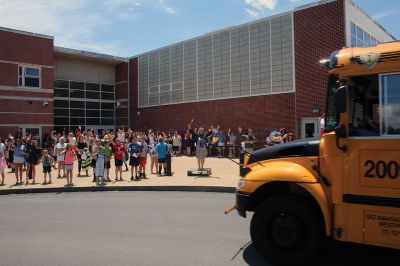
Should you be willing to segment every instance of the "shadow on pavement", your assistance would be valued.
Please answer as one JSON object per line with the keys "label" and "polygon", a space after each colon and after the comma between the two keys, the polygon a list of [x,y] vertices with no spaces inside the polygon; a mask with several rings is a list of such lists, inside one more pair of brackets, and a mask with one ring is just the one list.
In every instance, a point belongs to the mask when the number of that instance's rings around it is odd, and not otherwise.
{"label": "shadow on pavement", "polygon": [[271,265],[273,264],[268,264],[264,258],[259,254],[252,243],[250,241],[249,245],[247,245],[243,252],[243,258],[246,263],[251,266],[262,266]]}
{"label": "shadow on pavement", "polygon": [[194,179],[205,178],[211,178],[220,179],[220,177],[214,176],[203,176],[197,175],[199,176],[194,176]]}
{"label": "shadow on pavement", "polygon": [[[400,262],[400,253],[398,250],[373,246],[358,244],[335,241],[330,240],[328,244],[328,249],[322,257],[318,265],[328,266],[345,265],[384,265],[391,261],[394,262]],[[397,263],[394,264],[398,265]]]}
{"label": "shadow on pavement", "polygon": [[[321,254],[320,258],[315,265],[326,266],[360,265],[364,266],[371,265],[385,265],[390,262],[400,262],[400,253],[398,250],[372,246],[351,243],[347,243],[336,241],[330,241],[327,245],[327,249]],[[239,250],[232,259],[243,250],[243,258],[246,263],[251,266],[272,265],[274,264],[268,264],[266,260],[258,253],[253,244],[249,242]]]}

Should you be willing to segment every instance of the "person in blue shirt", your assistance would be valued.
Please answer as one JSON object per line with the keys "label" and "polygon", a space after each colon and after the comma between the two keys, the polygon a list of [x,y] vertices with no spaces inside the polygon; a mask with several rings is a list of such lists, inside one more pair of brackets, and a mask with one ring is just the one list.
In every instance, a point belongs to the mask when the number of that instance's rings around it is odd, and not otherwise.
{"label": "person in blue shirt", "polygon": [[225,135],[223,133],[222,129],[220,128],[218,132],[218,155],[219,157],[223,157],[225,153]]}
{"label": "person in blue shirt", "polygon": [[168,146],[169,145],[164,142],[164,138],[160,136],[159,138],[159,142],[156,146],[158,157],[158,162],[159,166],[158,170],[158,174],[161,174],[162,167],[164,170],[164,174],[168,173],[167,172],[167,160]]}
{"label": "person in blue shirt", "polygon": [[[136,179],[137,180],[139,179],[138,175],[139,157],[140,149],[140,145],[137,141],[137,137],[135,136],[134,135],[128,147],[128,151],[130,155],[129,165],[131,166],[131,179],[132,181]],[[134,171],[135,173],[135,179],[134,176]]]}

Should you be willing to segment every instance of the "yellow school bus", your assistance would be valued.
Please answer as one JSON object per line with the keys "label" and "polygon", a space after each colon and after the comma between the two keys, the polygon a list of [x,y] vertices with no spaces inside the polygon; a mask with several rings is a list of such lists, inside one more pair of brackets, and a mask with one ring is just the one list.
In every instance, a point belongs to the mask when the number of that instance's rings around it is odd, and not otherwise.
{"label": "yellow school bus", "polygon": [[330,69],[327,90],[327,100],[325,124],[325,134],[319,139],[307,139],[262,149],[245,155],[241,169],[241,178],[237,187],[235,208],[241,216],[246,217],[246,211],[254,212],[250,226],[251,238],[256,249],[270,262],[281,264],[294,264],[305,263],[317,258],[326,239],[331,238],[341,241],[367,244],[392,248],[400,248],[400,42],[390,42],[371,47],[343,49],[332,53],[329,59],[320,61]]}

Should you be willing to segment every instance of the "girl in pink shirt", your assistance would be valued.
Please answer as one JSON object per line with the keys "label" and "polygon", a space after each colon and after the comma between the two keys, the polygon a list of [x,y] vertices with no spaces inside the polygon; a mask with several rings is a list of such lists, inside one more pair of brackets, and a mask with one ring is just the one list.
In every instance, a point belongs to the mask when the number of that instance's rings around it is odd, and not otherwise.
{"label": "girl in pink shirt", "polygon": [[67,179],[67,185],[69,185],[73,186],[72,179],[73,178],[72,173],[73,169],[73,165],[75,158],[75,153],[72,149],[72,146],[69,142],[66,149],[64,163],[65,161],[65,167]]}

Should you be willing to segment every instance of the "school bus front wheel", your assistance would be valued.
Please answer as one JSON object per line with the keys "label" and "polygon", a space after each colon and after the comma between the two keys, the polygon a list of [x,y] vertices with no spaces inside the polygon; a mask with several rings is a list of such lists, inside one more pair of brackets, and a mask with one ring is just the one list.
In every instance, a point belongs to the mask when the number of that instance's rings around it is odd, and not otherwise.
{"label": "school bus front wheel", "polygon": [[317,209],[312,202],[303,197],[286,194],[288,195],[277,195],[269,197],[258,206],[253,216],[250,228],[252,241],[257,251],[260,253],[270,262],[282,264],[302,264],[312,262],[311,260],[317,258],[324,241],[324,232],[323,223]]}

